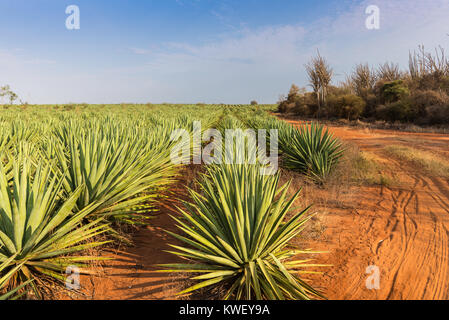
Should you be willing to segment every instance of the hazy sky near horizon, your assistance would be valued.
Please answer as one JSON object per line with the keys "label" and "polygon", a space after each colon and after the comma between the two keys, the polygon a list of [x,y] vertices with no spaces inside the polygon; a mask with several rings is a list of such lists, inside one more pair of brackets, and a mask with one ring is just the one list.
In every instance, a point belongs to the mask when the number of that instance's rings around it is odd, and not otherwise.
{"label": "hazy sky near horizon", "polygon": [[[343,79],[356,63],[367,62],[374,65],[387,61],[399,62],[402,68],[407,68],[409,50],[415,50],[420,43],[431,49],[439,45],[449,50],[449,0],[322,0],[130,0],[0,0],[0,85],[9,84],[23,100],[32,103],[119,103],[123,102],[226,103],[248,103],[254,99],[262,103],[275,103],[281,93],[286,93],[293,82],[302,87],[308,84],[303,66],[318,49],[328,60],[336,73],[335,83]],[[369,30],[365,27],[366,9],[370,4],[380,7],[380,30]],[[77,5],[80,10],[80,30],[67,30],[65,22],[68,16],[65,11],[68,5]]]}

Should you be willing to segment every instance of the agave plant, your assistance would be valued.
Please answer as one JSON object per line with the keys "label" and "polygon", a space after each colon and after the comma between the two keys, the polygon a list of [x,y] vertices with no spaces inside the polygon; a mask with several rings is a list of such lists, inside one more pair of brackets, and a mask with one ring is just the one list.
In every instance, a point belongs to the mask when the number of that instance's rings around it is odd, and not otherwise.
{"label": "agave plant", "polygon": [[31,280],[36,279],[31,285],[38,296],[39,289],[36,283],[45,275],[49,278],[64,280],[63,273],[68,265],[76,265],[83,266],[86,261],[98,259],[94,257],[72,255],[84,250],[107,243],[91,240],[96,236],[107,231],[109,227],[98,219],[86,225],[80,225],[81,221],[94,209],[94,205],[77,212],[73,211],[82,190],[81,186],[66,199],[61,198],[62,192],[62,179],[51,173],[50,165],[31,165],[29,160],[25,158],[13,162],[13,176],[12,181],[8,182],[7,173],[0,163],[0,263],[7,276],[6,289],[22,285]]}
{"label": "agave plant", "polygon": [[[175,174],[174,165],[170,162],[168,142],[164,146],[154,138],[147,141],[136,133],[132,135],[118,132],[114,135],[99,129],[93,132],[61,135],[63,143],[56,153],[59,166],[62,172],[68,172],[64,181],[64,188],[69,193],[73,192],[82,186],[76,207],[81,210],[96,202],[98,203],[95,214],[133,223],[142,217],[138,213],[148,211],[160,191],[170,183]],[[164,136],[159,133],[160,141],[164,142]],[[156,133],[152,133],[155,138]]]}
{"label": "agave plant", "polygon": [[245,124],[233,115],[226,115],[220,122],[218,126],[218,130],[224,135],[228,129],[240,129],[244,130],[245,128]]}
{"label": "agave plant", "polygon": [[319,183],[324,183],[332,172],[344,153],[344,149],[340,141],[336,138],[322,125],[314,123],[297,128],[285,122],[272,117],[256,117],[248,121],[250,127],[257,129],[278,129],[279,147],[283,157],[283,166],[288,169],[302,173]]}
{"label": "agave plant", "polygon": [[299,129],[287,124],[280,127],[279,134],[279,143],[283,156],[283,166],[291,170],[300,172],[305,174],[314,180],[321,183],[327,179],[336,165],[343,155],[344,150],[339,140],[333,137],[331,133],[321,125],[313,123],[309,126],[303,126]]}
{"label": "agave plant", "polygon": [[162,272],[184,272],[196,274],[192,279],[200,282],[180,293],[185,294],[206,287],[223,283],[227,288],[224,299],[307,299],[322,297],[320,293],[299,277],[298,273],[309,272],[303,268],[319,265],[309,264],[310,260],[293,259],[298,255],[306,252],[289,247],[289,241],[299,234],[310,217],[304,217],[310,208],[304,209],[288,220],[287,215],[298,196],[299,190],[291,199],[287,198],[289,183],[279,188],[279,174],[272,176],[261,176],[257,165],[225,165],[209,168],[208,173],[200,182],[201,193],[189,190],[194,203],[185,203],[186,210],[179,210],[183,218],[173,217],[178,227],[185,235],[168,233],[188,246],[171,245],[176,251],[169,252],[191,261],[191,263],[162,265]]}
{"label": "agave plant", "polygon": [[[9,267],[9,265],[15,258],[15,256],[13,256],[1,264],[0,265],[0,292],[2,291],[4,287],[8,284],[9,280],[14,274],[21,266],[20,265],[15,267],[11,269],[7,273],[3,274],[4,270]],[[12,289],[8,292],[0,296],[0,301],[9,299],[14,300],[19,298],[23,295],[21,294],[17,294],[18,292],[32,282],[32,280],[30,280],[13,289]]]}

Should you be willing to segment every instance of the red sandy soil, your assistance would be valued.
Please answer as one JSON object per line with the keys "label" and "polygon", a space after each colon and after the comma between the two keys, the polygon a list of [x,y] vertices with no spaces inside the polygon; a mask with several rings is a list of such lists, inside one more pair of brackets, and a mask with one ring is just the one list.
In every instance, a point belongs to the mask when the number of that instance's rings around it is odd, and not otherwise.
{"label": "red sandy soil", "polygon": [[155,272],[162,269],[158,264],[182,263],[183,261],[167,251],[172,249],[169,244],[181,244],[164,231],[170,231],[175,232],[177,229],[170,215],[176,215],[176,206],[182,207],[181,199],[187,200],[188,192],[186,186],[193,187],[193,182],[200,168],[196,166],[189,166],[182,170],[177,184],[171,188],[166,198],[159,202],[157,212],[150,221],[149,226],[140,228],[132,234],[133,246],[122,245],[118,248],[113,248],[102,250],[101,256],[112,259],[105,262],[100,266],[91,268],[97,275],[81,276],[80,282],[81,289],[78,293],[63,291],[56,292],[56,299],[115,300],[168,300],[179,299],[177,293],[188,287],[189,280],[181,275]]}
{"label": "red sandy soil", "polygon": [[[334,209],[326,215],[324,233],[319,238],[306,240],[304,246],[329,253],[316,255],[317,263],[330,264],[330,268],[323,268],[324,274],[308,276],[314,286],[320,288],[329,299],[449,299],[449,180],[430,176],[418,168],[406,163],[395,160],[385,154],[383,148],[389,144],[403,144],[449,156],[449,135],[356,129],[344,127],[331,127],[331,131],[341,139],[356,144],[362,150],[374,153],[385,165],[385,169],[402,182],[399,187],[362,187],[357,189],[352,205],[354,209]],[[148,227],[139,230],[133,237],[135,246],[118,251],[110,250],[105,255],[116,259],[105,264],[103,272],[100,276],[82,277],[83,295],[70,297],[77,299],[175,299],[177,292],[189,284],[180,276],[156,273],[156,264],[177,262],[176,257],[163,251],[169,249],[168,243],[174,243],[173,239],[164,233],[162,229],[175,230],[173,222],[166,213],[173,213],[173,203],[167,205],[161,204],[161,211]],[[366,286],[366,267],[376,265],[380,270],[380,290],[368,290]],[[175,189],[177,195],[186,196],[186,191],[182,184],[193,180],[191,169],[187,169],[187,175]]]}
{"label": "red sandy soil", "polygon": [[[395,160],[385,154],[382,149],[389,144],[406,145],[447,155],[449,150],[449,135],[399,132],[382,130],[364,130],[341,127],[331,127],[330,131],[343,140],[357,144],[361,149],[373,153],[385,163],[386,169],[395,175],[400,182],[400,187],[363,187],[358,190],[356,210],[337,211],[328,215],[326,221],[326,229],[323,238],[309,242],[312,249],[330,251],[317,256],[317,262],[334,265],[321,276],[313,277],[313,284],[322,288],[328,299],[387,299],[394,300],[435,299],[442,300],[449,299],[449,255],[449,180],[430,176],[421,169],[406,163]],[[374,265],[380,268],[380,290],[368,290],[366,286],[367,277],[366,267]]]}

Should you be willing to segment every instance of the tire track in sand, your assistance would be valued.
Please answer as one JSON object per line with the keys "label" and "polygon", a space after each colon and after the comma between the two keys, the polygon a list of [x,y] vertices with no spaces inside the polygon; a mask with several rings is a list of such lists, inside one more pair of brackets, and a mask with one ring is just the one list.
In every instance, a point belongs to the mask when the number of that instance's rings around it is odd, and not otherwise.
{"label": "tire track in sand", "polygon": [[[339,138],[357,144],[361,150],[373,153],[387,163],[384,169],[395,174],[401,181],[400,187],[363,187],[358,190],[360,202],[357,216],[348,212],[344,214],[336,214],[328,219],[328,229],[325,234],[327,241],[320,246],[320,240],[309,245],[331,252],[329,257],[318,257],[320,261],[335,266],[322,277],[312,279],[324,288],[329,299],[388,299],[392,300],[407,299],[445,300],[449,298],[449,180],[430,176],[423,170],[403,161],[391,158],[382,150],[387,144],[404,144],[404,133],[385,132],[379,131],[375,133],[332,126],[330,130]],[[378,266],[381,272],[380,290],[367,290],[365,283],[367,276],[364,271],[371,264]],[[432,135],[432,141],[438,140],[444,150],[449,150],[448,135]],[[427,134],[409,134],[411,142],[415,138],[421,141],[428,139]],[[335,244],[339,238],[345,241]],[[426,145],[422,143],[421,150]]]}
{"label": "tire track in sand", "polygon": [[400,163],[402,170],[408,173],[415,182],[411,190],[389,190],[392,203],[391,218],[397,221],[396,228],[389,231],[391,236],[378,253],[377,260],[386,273],[384,284],[389,290],[384,299],[448,299],[448,265],[449,261],[448,250],[448,228],[447,209],[443,205],[447,196],[441,192],[441,188],[434,182],[436,178],[431,178],[418,174],[415,169]]}
{"label": "tire track in sand", "polygon": [[[382,206],[379,210],[384,218],[378,221],[381,227],[384,222],[387,236],[377,249],[376,264],[380,267],[383,277],[378,298],[395,300],[402,299],[449,299],[448,280],[449,276],[448,269],[449,258],[448,253],[449,244],[448,237],[449,190],[445,187],[446,183],[442,182],[440,178],[429,177],[422,173],[414,167],[401,161],[388,159],[395,172],[401,172],[410,178],[409,186],[401,189],[389,188],[384,188]],[[382,157],[382,151],[372,148],[371,151]]]}

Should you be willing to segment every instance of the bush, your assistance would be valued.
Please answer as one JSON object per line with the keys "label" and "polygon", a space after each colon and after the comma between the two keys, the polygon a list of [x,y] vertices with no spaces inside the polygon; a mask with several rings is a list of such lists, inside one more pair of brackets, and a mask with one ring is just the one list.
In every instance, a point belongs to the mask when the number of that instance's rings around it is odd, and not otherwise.
{"label": "bush", "polygon": [[414,84],[417,88],[417,89],[426,90],[449,90],[449,77],[439,72],[432,72],[434,73],[426,74],[421,76],[417,79],[416,80]]}
{"label": "bush", "polygon": [[418,90],[412,94],[411,99],[413,112],[417,114],[417,117],[422,118],[428,118],[428,112],[431,108],[433,110],[442,109],[438,107],[443,107],[449,104],[449,97],[444,92],[431,90]]}
{"label": "bush", "polygon": [[363,113],[363,116],[368,117],[373,117],[375,113],[375,110],[379,102],[379,100],[377,96],[373,93],[369,93],[371,94],[368,94],[365,101],[366,103],[365,109]]}
{"label": "bush", "polygon": [[298,101],[295,105],[293,109],[294,114],[300,116],[307,117],[311,114],[309,106],[307,104],[303,103],[300,101]]}
{"label": "bush", "polygon": [[399,121],[403,122],[412,120],[416,119],[416,115],[413,111],[412,106],[409,99],[405,99],[400,101],[379,106],[376,110],[376,117],[388,121]]}
{"label": "bush", "polygon": [[384,102],[391,103],[396,102],[409,95],[410,93],[409,89],[405,86],[403,81],[401,80],[396,80],[398,81],[385,82],[382,87],[381,90],[382,97]]}
{"label": "bush", "polygon": [[443,92],[439,91],[429,90],[419,90],[415,92],[414,92],[411,97],[415,104],[423,107],[423,109],[424,109],[429,106],[438,105],[443,105],[448,103],[449,102],[449,98],[447,94]]}
{"label": "bush", "polygon": [[429,124],[449,124],[449,104],[447,105],[437,105],[429,107],[426,110],[428,117]]}
{"label": "bush", "polygon": [[294,103],[290,103],[287,101],[283,101],[279,104],[278,111],[278,112],[283,113],[291,113],[295,107],[297,105]]}
{"label": "bush", "polygon": [[[304,105],[309,100],[308,97],[311,94],[306,92],[305,88],[300,88],[293,84],[288,94],[287,98],[283,97],[279,103],[278,112],[283,113],[294,113],[300,115],[306,115],[301,111],[298,114],[298,110],[304,110],[308,109]],[[300,109],[305,107],[306,109]]]}
{"label": "bush", "polygon": [[362,115],[364,111],[366,106],[366,102],[361,98],[355,95],[348,94],[350,95],[337,96],[333,96],[329,97],[328,102],[327,108],[330,116],[352,120],[358,119]]}
{"label": "bush", "polygon": [[258,105],[258,102],[254,100],[253,101],[252,100],[250,104],[253,105]]}
{"label": "bush", "polygon": [[328,95],[331,96],[336,96],[349,95],[354,93],[352,89],[351,91],[351,88],[347,86],[335,87],[337,86],[329,86],[328,91]]}
{"label": "bush", "polygon": [[315,93],[305,93],[305,94],[297,98],[294,106],[292,112],[296,114],[297,115],[305,117],[315,116],[318,110],[317,98]]}

